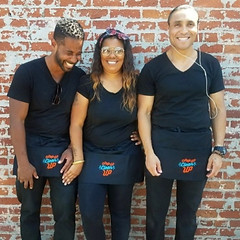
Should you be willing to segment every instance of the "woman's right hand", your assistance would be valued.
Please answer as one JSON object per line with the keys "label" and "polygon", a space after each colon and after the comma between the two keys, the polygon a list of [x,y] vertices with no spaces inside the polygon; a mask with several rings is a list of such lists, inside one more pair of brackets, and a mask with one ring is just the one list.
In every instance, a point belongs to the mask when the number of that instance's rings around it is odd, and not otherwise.
{"label": "woman's right hand", "polygon": [[81,172],[83,165],[83,163],[79,163],[79,164],[72,165],[67,172],[64,173],[62,177],[62,181],[64,185],[67,185],[71,183]]}
{"label": "woman's right hand", "polygon": [[154,154],[148,154],[150,155],[146,155],[146,159],[145,164],[147,169],[151,174],[153,176],[160,176],[162,172],[161,163],[158,157]]}

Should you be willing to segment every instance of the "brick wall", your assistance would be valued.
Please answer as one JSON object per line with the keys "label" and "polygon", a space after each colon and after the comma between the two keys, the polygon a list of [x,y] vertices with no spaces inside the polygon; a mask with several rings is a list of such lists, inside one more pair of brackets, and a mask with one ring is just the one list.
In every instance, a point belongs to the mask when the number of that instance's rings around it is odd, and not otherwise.
{"label": "brick wall", "polygon": [[[41,56],[48,53],[51,49],[49,39],[56,22],[61,16],[77,18],[83,24],[86,34],[82,66],[87,72],[91,63],[93,47],[97,36],[108,26],[114,26],[130,35],[134,53],[136,68],[140,70],[145,62],[161,53],[168,45],[166,18],[171,8],[181,4],[189,3],[199,9],[200,19],[200,43],[195,46],[201,46],[202,50],[211,53],[219,59],[223,70],[224,80],[226,85],[227,127],[226,143],[229,150],[222,169],[217,178],[208,181],[200,209],[198,213],[199,219],[199,226],[196,236],[197,240],[240,240],[240,164],[239,160],[240,154],[239,136],[240,132],[240,70],[239,66],[240,58],[240,0],[108,0],[1,0],[0,5],[0,127],[0,239],[7,240],[19,239],[19,204],[15,195],[14,177],[12,173],[13,151],[9,135],[9,120],[8,99],[6,95],[14,73],[19,64]],[[132,208],[132,228],[130,240],[144,240],[145,208],[145,188],[144,184],[135,185]],[[53,231],[53,223],[49,198],[49,189],[46,188],[43,201],[42,215],[41,216],[43,223],[41,227],[44,240],[50,239]],[[167,220],[167,240],[173,239],[175,221],[174,219],[176,203],[174,192]],[[77,239],[84,239],[80,222],[79,211],[77,217]],[[109,233],[109,221],[106,208],[105,222]]]}

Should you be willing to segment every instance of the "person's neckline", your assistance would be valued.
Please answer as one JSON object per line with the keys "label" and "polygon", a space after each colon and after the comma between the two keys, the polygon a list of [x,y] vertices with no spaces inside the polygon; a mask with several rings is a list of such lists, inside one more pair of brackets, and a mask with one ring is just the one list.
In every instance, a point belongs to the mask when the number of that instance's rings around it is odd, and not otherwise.
{"label": "person's neckline", "polygon": [[[175,56],[171,55],[170,51],[165,52],[166,57],[173,67],[178,71],[183,73],[188,71],[189,70],[194,66],[195,62],[197,62],[199,56],[199,52],[196,50],[194,50],[194,51],[196,55],[197,56],[191,57],[186,57],[186,59],[190,59],[188,60],[193,62],[190,64],[188,64],[188,66],[184,68],[185,67],[181,68],[176,64],[175,65],[173,61],[174,57]],[[174,51],[174,50],[175,49],[171,50]]]}
{"label": "person's neckline", "polygon": [[111,75],[107,74],[109,75],[101,75],[100,78],[100,82],[102,86],[106,91],[110,93],[115,94],[119,93],[123,87],[122,84],[122,75]]}
{"label": "person's neckline", "polygon": [[45,65],[48,72],[52,79],[55,83],[60,84],[60,81],[61,83],[63,79],[67,74],[67,72],[66,72],[62,74],[56,73],[58,74],[54,73],[56,72],[51,70],[53,69],[51,63],[50,56],[45,56],[44,59]]}
{"label": "person's neckline", "polygon": [[107,92],[108,93],[115,95],[116,95],[122,91],[123,87],[122,87],[116,91],[111,91],[104,87],[104,86],[101,81],[100,84],[103,90]]}

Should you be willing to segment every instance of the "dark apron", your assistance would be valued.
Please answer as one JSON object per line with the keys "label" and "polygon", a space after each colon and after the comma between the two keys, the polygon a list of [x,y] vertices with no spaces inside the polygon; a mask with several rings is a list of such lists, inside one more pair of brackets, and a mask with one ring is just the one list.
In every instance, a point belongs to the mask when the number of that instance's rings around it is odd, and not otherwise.
{"label": "dark apron", "polygon": [[134,143],[129,140],[116,146],[107,148],[101,148],[91,145],[90,143],[84,142],[84,156],[85,162],[82,170],[80,175],[78,179],[80,183],[87,183],[110,184],[129,184],[143,181],[144,157],[143,151],[140,146],[136,146]]}
{"label": "dark apron", "polygon": [[185,180],[191,180],[198,181],[206,179],[207,169],[206,171],[209,155],[210,157],[212,142],[211,133],[210,129],[205,129],[197,131],[185,131],[178,128],[172,129],[174,128],[165,129],[157,127],[153,127],[152,132],[152,136],[153,148],[155,153],[160,160],[162,168],[162,172],[161,177],[170,179]]}
{"label": "dark apron", "polygon": [[[27,148],[28,159],[31,164],[35,167],[39,176],[50,177],[58,177],[62,175],[60,171],[64,164],[64,162],[61,164],[57,163],[60,159],[62,154],[67,148],[69,144],[69,139],[64,137],[41,136],[33,135],[28,134],[26,138]],[[13,172],[17,176],[17,162],[15,157]]]}

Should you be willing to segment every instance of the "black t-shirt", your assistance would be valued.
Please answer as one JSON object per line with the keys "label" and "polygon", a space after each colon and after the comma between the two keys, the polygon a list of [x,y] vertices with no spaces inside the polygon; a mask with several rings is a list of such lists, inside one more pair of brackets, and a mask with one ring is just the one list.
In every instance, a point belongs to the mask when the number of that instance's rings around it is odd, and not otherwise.
{"label": "black t-shirt", "polygon": [[34,134],[60,136],[68,135],[69,130],[70,114],[72,103],[74,99],[81,76],[85,75],[84,71],[77,67],[75,67],[69,72],[65,73],[60,83],[62,90],[60,97],[60,104],[56,105],[52,105],[52,101],[56,92],[57,85],[50,73],[45,61],[44,57],[23,64],[18,68],[14,76],[13,81],[8,92],[8,96],[14,99],[28,103],[29,103],[29,109],[28,114],[25,120],[25,124],[26,132]]}
{"label": "black t-shirt", "polygon": [[136,127],[137,112],[136,107],[132,113],[123,108],[122,105],[123,89],[122,89],[116,93],[112,93],[108,91],[100,84],[100,101],[95,98],[91,101],[94,93],[93,88],[93,84],[88,74],[81,79],[81,84],[79,85],[78,92],[88,99],[90,100],[86,119],[84,125],[84,140],[89,142],[94,145],[98,147],[109,147],[114,146],[121,143],[130,138],[132,131],[136,130],[137,126]]}
{"label": "black t-shirt", "polygon": [[[153,96],[155,97],[152,112],[152,124],[156,126],[174,128],[178,127],[184,129],[198,129],[209,128],[211,123],[208,110],[208,104],[209,100],[206,94],[206,81],[208,94],[215,93],[224,89],[221,67],[217,59],[210,55],[205,53],[201,53],[201,59],[202,67],[206,70],[207,76],[207,82],[205,78],[203,69],[195,63],[186,71],[182,72],[173,65],[165,53],[163,53],[146,64],[142,70],[140,76],[138,83],[138,94]],[[196,62],[199,63],[199,51]]]}

